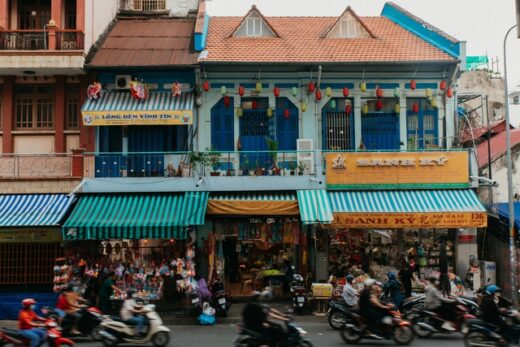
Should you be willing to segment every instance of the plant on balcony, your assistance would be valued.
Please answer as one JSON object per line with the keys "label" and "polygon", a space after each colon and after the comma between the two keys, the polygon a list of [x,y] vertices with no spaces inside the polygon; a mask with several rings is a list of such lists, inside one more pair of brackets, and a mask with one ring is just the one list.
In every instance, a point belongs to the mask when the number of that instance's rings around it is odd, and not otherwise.
{"label": "plant on balcony", "polygon": [[263,176],[264,174],[264,167],[263,169],[260,165],[260,163],[259,159],[256,160],[256,164],[255,175],[258,176]]}
{"label": "plant on balcony", "polygon": [[208,154],[208,160],[212,170],[210,173],[211,176],[220,176],[219,166],[221,157],[221,153],[217,151],[216,151],[212,148]]}
{"label": "plant on balcony", "polygon": [[201,173],[200,169],[204,170],[205,166],[207,166],[209,162],[209,158],[208,153],[196,151],[192,151],[191,153],[190,151],[189,157],[190,163],[193,170],[193,172],[198,172],[200,175]]}
{"label": "plant on balcony", "polygon": [[298,166],[298,175],[303,175],[305,168],[305,164],[301,161],[299,161]]}
{"label": "plant on balcony", "polygon": [[272,139],[268,138],[266,138],[266,143],[271,156],[272,168],[271,166],[270,173],[271,171],[274,175],[278,175],[280,174],[280,170],[277,164],[278,150],[278,146],[279,148],[278,142]]}
{"label": "plant on balcony", "polygon": [[290,171],[290,175],[293,176],[295,175],[295,172],[296,166],[292,161],[289,163]]}

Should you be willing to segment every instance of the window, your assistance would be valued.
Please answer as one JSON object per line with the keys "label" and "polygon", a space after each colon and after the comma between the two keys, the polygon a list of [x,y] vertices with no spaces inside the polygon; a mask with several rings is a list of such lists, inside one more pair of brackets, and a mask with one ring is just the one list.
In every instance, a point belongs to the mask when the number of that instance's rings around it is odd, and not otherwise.
{"label": "window", "polygon": [[[340,98],[334,98],[322,109],[323,123],[323,150],[347,150],[352,149],[353,125],[354,118],[353,115],[352,100],[347,100]],[[346,114],[346,105],[349,104],[351,110],[349,115]]]}
{"label": "window", "polygon": [[513,104],[517,105],[520,104],[520,96],[517,95],[513,97]]}
{"label": "window", "polygon": [[[220,151],[234,151],[234,108],[230,106],[226,107],[221,99],[211,110],[211,144],[212,149]],[[229,103],[233,104],[233,97]]]}
{"label": "window", "polygon": [[51,0],[27,0],[23,1],[19,1],[20,6],[19,11],[19,29],[36,29],[41,30],[50,21],[51,17]]}
{"label": "window", "polygon": [[164,0],[133,0],[133,5],[132,9],[135,11],[159,11],[166,10],[166,1]]}
{"label": "window", "polygon": [[55,102],[54,95],[54,88],[47,86],[18,86],[16,89],[16,112],[15,127],[18,129],[31,129],[38,128],[49,129],[54,127],[54,106]]}
{"label": "window", "polygon": [[[407,99],[407,149],[420,149],[437,147],[439,143],[438,138],[438,120],[437,109],[431,106],[431,104],[425,99]],[[419,112],[415,114],[412,110],[412,106],[416,101],[419,105]]]}
{"label": "window", "polygon": [[273,32],[265,22],[261,16],[256,13],[252,13],[247,17],[239,28],[236,32],[235,36],[252,37],[273,37],[275,36]]}
{"label": "window", "polygon": [[355,38],[357,35],[357,22],[354,17],[348,16],[347,16],[340,21],[340,36],[346,38]]}
{"label": "window", "polygon": [[79,120],[80,116],[79,105],[79,88],[70,86],[67,88],[66,101],[66,114],[65,125],[66,129],[79,129]]}
{"label": "window", "polygon": [[66,29],[76,29],[76,1],[74,0],[66,3],[65,26]]}

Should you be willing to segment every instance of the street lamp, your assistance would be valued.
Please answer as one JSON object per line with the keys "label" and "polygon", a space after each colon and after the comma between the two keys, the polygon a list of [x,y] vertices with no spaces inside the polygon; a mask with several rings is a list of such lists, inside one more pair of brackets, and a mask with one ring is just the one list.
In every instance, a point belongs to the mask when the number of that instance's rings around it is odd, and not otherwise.
{"label": "street lamp", "polygon": [[507,169],[508,191],[509,222],[510,250],[511,276],[512,303],[514,307],[518,307],[517,278],[516,274],[517,266],[517,262],[515,242],[515,230],[514,226],[515,222],[515,215],[513,199],[513,184],[512,171],[511,148],[510,126],[510,122],[508,92],[507,69],[507,53],[506,44],[508,36],[512,30],[518,26],[514,24],[507,32],[504,38],[503,50],[504,52],[504,73],[505,95],[505,105],[506,137],[506,153]]}

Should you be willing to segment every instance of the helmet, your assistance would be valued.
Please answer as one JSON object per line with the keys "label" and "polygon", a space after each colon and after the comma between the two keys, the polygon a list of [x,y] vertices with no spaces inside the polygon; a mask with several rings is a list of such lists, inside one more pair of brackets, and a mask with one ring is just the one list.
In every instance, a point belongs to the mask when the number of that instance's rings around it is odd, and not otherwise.
{"label": "helmet", "polygon": [[32,305],[35,305],[36,304],[36,300],[35,300],[31,298],[27,298],[22,301],[22,305],[24,308],[28,308]]}
{"label": "helmet", "polygon": [[492,295],[496,293],[497,292],[501,292],[501,288],[495,285],[491,285],[487,287],[485,291],[486,291],[487,294]]}
{"label": "helmet", "polygon": [[363,284],[364,284],[365,287],[370,287],[372,286],[377,282],[373,279],[368,279],[366,280],[365,280]]}
{"label": "helmet", "polygon": [[349,283],[353,283],[354,277],[355,276],[349,275],[346,276],[346,281]]}
{"label": "helmet", "polygon": [[388,276],[389,279],[395,279],[396,277],[396,276],[395,272],[388,272],[387,276]]}

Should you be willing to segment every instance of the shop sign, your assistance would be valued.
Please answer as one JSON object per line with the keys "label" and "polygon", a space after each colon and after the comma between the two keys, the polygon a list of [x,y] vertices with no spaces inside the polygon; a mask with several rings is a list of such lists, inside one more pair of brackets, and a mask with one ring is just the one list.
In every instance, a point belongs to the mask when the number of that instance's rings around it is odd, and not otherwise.
{"label": "shop sign", "polygon": [[83,124],[87,126],[105,126],[128,125],[191,125],[193,122],[193,112],[190,110],[146,110],[142,111],[82,111]]}
{"label": "shop sign", "polygon": [[62,240],[61,233],[59,229],[51,230],[23,230],[5,229],[0,231],[0,243],[46,243],[61,242]]}
{"label": "shop sign", "polygon": [[476,236],[474,235],[459,235],[458,238],[458,243],[461,244],[472,244],[476,243]]}
{"label": "shop sign", "polygon": [[326,176],[328,189],[393,189],[434,188],[469,188],[468,152],[464,151],[456,152],[429,152],[367,152],[345,153],[328,153],[326,159]]}
{"label": "shop sign", "polygon": [[487,217],[486,212],[455,212],[433,213],[415,213],[412,212],[408,213],[334,213],[334,224],[342,227],[355,228],[478,228],[487,226]]}

